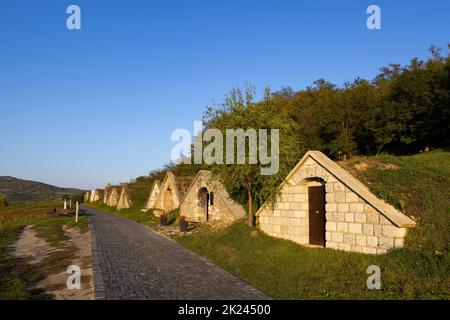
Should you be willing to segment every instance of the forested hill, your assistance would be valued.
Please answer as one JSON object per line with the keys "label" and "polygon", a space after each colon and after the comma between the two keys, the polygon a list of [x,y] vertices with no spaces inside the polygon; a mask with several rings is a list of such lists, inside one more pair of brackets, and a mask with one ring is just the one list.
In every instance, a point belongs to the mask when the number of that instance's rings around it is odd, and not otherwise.
{"label": "forested hill", "polygon": [[5,195],[8,203],[23,202],[29,202],[43,200],[50,200],[62,198],[65,195],[75,195],[83,193],[83,190],[68,188],[62,188],[38,182],[18,179],[13,177],[5,176],[0,176],[0,195]]}

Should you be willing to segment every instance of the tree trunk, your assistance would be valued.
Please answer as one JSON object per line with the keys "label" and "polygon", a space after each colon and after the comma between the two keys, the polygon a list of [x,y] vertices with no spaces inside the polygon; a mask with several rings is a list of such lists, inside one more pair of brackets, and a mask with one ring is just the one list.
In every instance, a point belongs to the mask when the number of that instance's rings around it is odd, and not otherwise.
{"label": "tree trunk", "polygon": [[253,227],[254,222],[253,207],[253,202],[252,204],[253,196],[253,186],[254,188],[253,181],[253,177],[249,176],[247,176],[246,179],[246,188],[248,195],[248,220],[247,222],[248,226]]}
{"label": "tree trunk", "polygon": [[252,188],[250,188],[246,191],[248,191],[248,220],[247,222],[248,226],[253,227],[253,222],[254,224],[253,217],[252,199]]}
{"label": "tree trunk", "polygon": [[381,153],[385,145],[385,143],[380,144],[382,145],[377,146],[376,158],[377,157],[378,157]]}

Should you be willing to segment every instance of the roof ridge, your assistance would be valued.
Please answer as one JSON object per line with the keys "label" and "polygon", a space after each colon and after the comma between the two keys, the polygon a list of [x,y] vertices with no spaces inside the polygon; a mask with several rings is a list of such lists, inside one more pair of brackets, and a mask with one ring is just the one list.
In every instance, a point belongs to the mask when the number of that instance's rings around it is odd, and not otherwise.
{"label": "roof ridge", "polygon": [[[302,158],[286,177],[283,181],[280,187],[283,187],[292,176],[297,173],[307,159],[310,157],[316,161],[320,165],[328,171],[351,190],[376,209],[384,216],[396,225],[400,227],[414,227],[417,223],[403,213],[396,209],[391,205],[375,196],[364,184],[320,151],[309,150]],[[261,210],[266,207],[266,201],[257,212],[257,216]]]}

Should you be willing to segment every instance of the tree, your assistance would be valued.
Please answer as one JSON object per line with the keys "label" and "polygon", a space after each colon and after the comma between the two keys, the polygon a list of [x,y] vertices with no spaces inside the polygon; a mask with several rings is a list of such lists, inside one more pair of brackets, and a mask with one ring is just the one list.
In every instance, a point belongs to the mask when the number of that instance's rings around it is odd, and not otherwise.
{"label": "tree", "polygon": [[[233,89],[222,104],[217,107],[209,108],[205,114],[204,118],[207,128],[219,129],[225,137],[227,129],[253,129],[257,132],[261,129],[269,129],[267,140],[271,141],[271,129],[278,129],[280,138],[279,149],[279,169],[274,175],[261,175],[261,169],[264,165],[259,157],[253,165],[249,160],[250,146],[246,142],[245,151],[245,164],[226,164],[225,158],[223,164],[216,164],[212,166],[212,170],[233,193],[233,190],[245,190],[247,194],[248,212],[247,224],[252,227],[254,223],[254,210],[253,201],[256,200],[260,203],[274,196],[280,183],[287,173],[298,160],[304,150],[298,132],[298,127],[296,123],[286,112],[281,105],[276,104],[269,89],[266,89],[264,99],[259,103],[254,103],[255,91],[253,87],[247,87],[244,91]],[[272,155],[273,146],[268,144],[268,154]],[[235,147],[234,154],[235,163],[237,159],[237,150]],[[260,155],[260,143],[255,146]],[[224,141],[224,151],[226,146]]]}
{"label": "tree", "polygon": [[84,194],[82,193],[80,194],[76,194],[71,196],[70,199],[72,199],[72,201],[76,203],[76,202],[80,203],[80,204],[84,202]]}
{"label": "tree", "polygon": [[402,72],[392,82],[389,95],[387,99],[395,108],[399,125],[398,140],[402,143],[407,145],[418,146],[422,149],[429,149],[430,145],[438,143],[447,138],[449,132],[448,127],[450,108],[449,104],[448,63],[441,55],[441,50],[433,46],[430,50],[433,57],[425,63],[417,59],[413,59],[409,66],[405,67]]}

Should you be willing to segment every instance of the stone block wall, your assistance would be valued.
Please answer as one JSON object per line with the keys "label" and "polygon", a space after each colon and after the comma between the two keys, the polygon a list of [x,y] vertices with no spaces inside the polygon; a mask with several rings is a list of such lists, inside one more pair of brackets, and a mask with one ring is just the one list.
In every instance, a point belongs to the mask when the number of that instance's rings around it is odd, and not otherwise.
{"label": "stone block wall", "polygon": [[[206,222],[206,215],[205,208],[199,205],[199,200],[197,196],[196,191],[188,194],[180,206],[180,215],[185,216],[187,221],[192,222]],[[208,211],[209,221],[219,221],[223,219],[220,208],[221,206],[215,197],[214,205],[209,205]],[[199,190],[202,187],[198,186],[194,186],[195,191]],[[210,190],[207,191],[210,192]]]}
{"label": "stone block wall", "polygon": [[117,188],[113,187],[112,187],[109,192],[108,196],[107,197],[106,205],[114,207],[116,207],[118,203],[119,197],[119,192]]}
{"label": "stone block wall", "polygon": [[258,213],[258,223],[261,230],[272,236],[291,240],[300,244],[309,244],[309,211],[308,188],[311,183],[320,183],[325,185],[325,216],[326,220],[325,233],[326,247],[334,249],[372,254],[383,254],[389,249],[402,247],[407,229],[397,227],[380,212],[362,198],[313,159],[309,157],[303,165],[287,182],[283,187],[276,203],[273,208],[269,205]]}
{"label": "stone block wall", "polygon": [[206,222],[206,214],[205,207],[201,206],[198,195],[200,190],[204,188],[210,193],[212,192],[214,195],[213,205],[209,204],[208,212],[209,222],[213,222],[227,224],[245,216],[245,210],[238,204],[233,201],[220,183],[211,179],[209,172],[201,171],[192,183],[188,192],[180,205],[180,215],[185,216],[187,221],[194,222]]}
{"label": "stone block wall", "polygon": [[309,244],[309,219],[308,192],[306,184],[298,185],[290,185],[286,184],[283,188],[279,197],[273,208],[269,207],[260,214],[258,218],[259,228],[266,233],[272,236],[287,239],[302,244]]}
{"label": "stone block wall", "polygon": [[159,193],[159,185],[154,185],[150,193],[146,203],[145,209],[150,209],[155,207]]}

